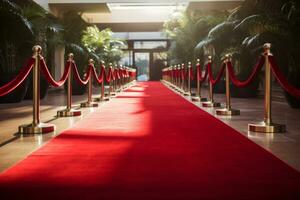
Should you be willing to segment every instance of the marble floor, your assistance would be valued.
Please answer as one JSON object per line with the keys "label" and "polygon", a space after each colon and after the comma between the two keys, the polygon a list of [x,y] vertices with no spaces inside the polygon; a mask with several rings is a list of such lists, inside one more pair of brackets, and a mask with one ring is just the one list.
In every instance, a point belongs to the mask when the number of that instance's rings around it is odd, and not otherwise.
{"label": "marble floor", "polygon": [[[19,125],[23,124],[30,123],[32,119],[32,101],[25,101],[15,104],[0,104],[1,115],[0,118],[0,172],[1,172],[23,159],[32,152],[64,130],[70,127],[79,120],[85,117],[97,109],[101,109],[101,105],[108,102],[100,103],[98,108],[81,108],[83,116],[67,118],[59,118],[55,117],[57,110],[64,109],[66,98],[63,91],[55,91],[48,94],[46,98],[41,101],[41,121],[56,124],[56,132],[42,135],[23,137],[16,135],[17,130]],[[241,115],[233,117],[221,117],[215,115],[215,109],[209,108],[204,108],[198,103],[193,104],[213,115],[235,129],[248,138],[272,153],[293,167],[300,171],[300,125],[299,121],[300,113],[300,109],[293,109],[288,106],[286,102],[278,101],[273,101],[273,122],[280,123],[287,125],[287,132],[282,134],[274,134],[252,133],[247,131],[248,123],[259,122],[263,120],[263,99],[238,99],[232,98],[232,107],[241,110]],[[86,100],[86,95],[80,96],[73,96],[74,107],[79,108],[78,104]],[[221,94],[215,94],[215,100],[221,102],[225,101],[225,96]],[[94,97],[99,96],[99,91],[94,90]],[[192,103],[189,97],[182,97]],[[206,96],[207,92],[204,88],[203,95]],[[258,167],[264,164],[258,162]]]}

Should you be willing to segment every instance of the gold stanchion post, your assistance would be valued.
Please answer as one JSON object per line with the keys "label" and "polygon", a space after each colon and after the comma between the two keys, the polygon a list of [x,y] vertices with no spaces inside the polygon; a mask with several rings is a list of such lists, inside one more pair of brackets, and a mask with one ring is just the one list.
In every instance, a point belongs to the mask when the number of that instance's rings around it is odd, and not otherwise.
{"label": "gold stanchion post", "polygon": [[[210,80],[208,80],[209,84],[209,100],[207,102],[203,102],[202,105],[204,107],[212,107],[216,108],[217,107],[221,107],[221,104],[217,102],[214,101],[213,89],[213,85]],[[208,58],[208,62],[212,63],[212,58],[210,55]]]}
{"label": "gold stanchion post", "polygon": [[271,66],[269,60],[269,56],[272,55],[270,49],[271,49],[271,45],[272,44],[268,43],[264,45],[265,66],[265,97],[264,102],[265,100],[264,107],[264,121],[258,124],[249,124],[247,129],[251,132],[273,133],[281,133],[286,131],[286,129],[285,125],[277,124],[273,123],[272,121],[271,110],[272,96],[271,89],[272,85],[271,81],[272,77],[271,70]]}
{"label": "gold stanchion post", "polygon": [[55,125],[46,123],[41,123],[40,120],[40,61],[42,58],[42,48],[37,45],[33,47],[33,56],[35,59],[35,61],[33,69],[33,122],[30,124],[18,126],[20,127],[18,129],[20,134],[26,135],[35,134],[39,134],[53,132],[55,129]]}
{"label": "gold stanchion post", "polygon": [[[107,89],[107,93],[105,94],[106,98],[105,100],[109,101],[111,96],[111,89],[112,85],[111,87],[112,77],[109,78],[111,78],[109,83],[108,84]],[[111,69],[112,71],[112,63],[109,63],[109,68],[108,73]],[[108,74],[107,74],[108,76],[110,75]]]}
{"label": "gold stanchion post", "polygon": [[[176,91],[179,92],[181,91],[181,80],[182,78],[181,73],[180,73],[177,79],[177,86]],[[179,71],[179,73],[181,69],[181,65],[179,64],[178,63],[177,68]]]}
{"label": "gold stanchion post", "polygon": [[226,107],[222,109],[217,109],[216,112],[217,115],[226,116],[233,116],[240,115],[240,110],[233,109],[231,106],[231,102],[230,85],[230,80],[228,68],[228,62],[231,61],[231,57],[230,55],[226,55],[224,62],[226,63]]}
{"label": "gold stanchion post", "polygon": [[[81,107],[85,108],[88,107],[98,107],[98,103],[94,102],[92,99],[92,74],[88,83],[88,98],[87,102],[81,103],[81,105],[80,103]],[[92,59],[90,59],[89,62],[90,65],[94,65],[94,60]]]}
{"label": "gold stanchion post", "polygon": [[[66,109],[59,111],[57,111],[57,116],[60,117],[66,117],[79,116],[81,115],[81,111],[79,110],[72,109],[72,67],[70,67],[69,78],[68,76],[67,85],[67,105]],[[69,62],[71,66],[74,61],[74,54],[70,53],[68,56]]]}
{"label": "gold stanchion post", "polygon": [[[116,96],[116,79],[114,80],[112,80],[111,92],[111,96]],[[117,66],[116,64],[114,68],[111,69],[113,70],[112,72],[114,75],[114,71],[117,67]]]}
{"label": "gold stanchion post", "polygon": [[[181,93],[184,93],[185,91],[185,78],[184,75],[181,81],[181,91],[182,89]],[[181,69],[182,69],[184,73],[185,71],[185,65],[183,62],[181,65]]]}
{"label": "gold stanchion post", "polygon": [[[198,74],[196,74],[197,80],[197,87],[196,96],[192,97],[192,101],[197,102],[202,101],[200,102],[204,102],[208,101],[207,98],[202,98],[201,89],[201,82],[199,78],[198,79]],[[200,59],[197,59],[197,66],[200,65]],[[196,69],[196,73],[198,73],[198,71],[197,71],[198,69]],[[202,72],[200,72],[200,75],[202,75]]]}
{"label": "gold stanchion post", "polygon": [[187,90],[184,94],[184,96],[191,96],[191,75],[190,77],[191,73],[191,69],[192,65],[191,67],[191,62],[188,62],[188,66],[187,71],[188,75],[187,86],[186,90]]}

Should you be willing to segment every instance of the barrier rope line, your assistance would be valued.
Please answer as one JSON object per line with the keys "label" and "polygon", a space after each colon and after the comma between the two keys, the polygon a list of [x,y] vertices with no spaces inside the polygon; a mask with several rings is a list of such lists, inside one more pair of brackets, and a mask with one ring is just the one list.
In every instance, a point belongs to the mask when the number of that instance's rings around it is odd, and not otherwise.
{"label": "barrier rope line", "polygon": [[35,58],[30,58],[26,63],[21,69],[21,70],[17,76],[11,81],[0,87],[0,96],[4,96],[10,93],[14,90],[27,78],[31,71],[33,67],[35,62]]}
{"label": "barrier rope line", "polygon": [[269,56],[269,61],[271,65],[271,69],[276,79],[284,90],[288,92],[291,95],[295,97],[300,100],[300,89],[297,89],[295,86],[291,85],[279,69],[279,68],[274,57],[273,56]]}
{"label": "barrier rope line", "polygon": [[231,82],[236,86],[241,88],[246,87],[253,82],[257,75],[262,69],[265,63],[265,59],[264,56],[261,56],[257,62],[255,66],[248,79],[244,81],[239,81],[234,72],[233,66],[231,61],[228,61],[227,64],[229,74]]}
{"label": "barrier rope line", "polygon": [[208,71],[207,68],[206,68],[204,76],[202,78],[202,74],[201,65],[199,64],[197,64],[197,78],[200,82],[201,83],[202,83],[206,80],[208,75]]}
{"label": "barrier rope line", "polygon": [[212,63],[210,62],[207,63],[207,68],[209,80],[212,84],[213,85],[217,84],[221,79],[222,75],[223,76],[225,70],[226,64],[227,63],[223,63],[222,67],[221,68],[221,69],[217,75],[215,79],[214,79],[212,71]]}
{"label": "barrier rope line", "polygon": [[68,61],[67,62],[65,66],[65,69],[63,74],[60,80],[59,81],[55,81],[52,76],[48,69],[48,68],[44,59],[43,58],[40,60],[41,68],[41,69],[45,77],[49,84],[53,86],[54,87],[59,87],[63,85],[65,83],[69,76],[72,64],[72,62]]}
{"label": "barrier rope line", "polygon": [[72,67],[74,74],[75,80],[80,84],[84,85],[88,85],[86,84],[88,83],[91,76],[91,68],[89,67],[87,68],[87,72],[85,74],[83,79],[81,78],[79,73],[78,70],[77,66],[75,62],[72,63]]}

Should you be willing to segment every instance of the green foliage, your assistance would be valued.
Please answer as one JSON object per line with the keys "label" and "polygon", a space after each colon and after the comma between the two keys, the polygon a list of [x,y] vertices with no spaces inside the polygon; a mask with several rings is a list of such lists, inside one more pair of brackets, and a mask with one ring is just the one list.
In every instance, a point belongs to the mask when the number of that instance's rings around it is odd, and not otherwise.
{"label": "green foliage", "polygon": [[18,55],[18,51],[22,46],[25,43],[32,38],[34,34],[32,25],[28,19],[22,15],[22,9],[16,4],[10,1],[6,0],[0,0],[0,22],[1,26],[0,31],[0,71],[5,73],[9,72],[13,72],[17,70],[16,64],[18,64],[16,58]]}
{"label": "green foliage", "polygon": [[183,13],[179,13],[171,18],[169,21],[165,22],[164,26],[164,30],[168,35],[174,42],[172,44],[169,52],[169,56],[172,64],[175,64],[183,62],[188,62],[194,60],[195,56],[194,53],[194,49],[200,40],[203,40],[207,35],[210,29],[217,24],[224,20],[226,13],[221,12],[217,12],[209,15],[198,12],[193,12],[191,13],[185,12]]}
{"label": "green foliage", "polygon": [[114,63],[118,62],[121,58],[123,52],[121,48],[125,45],[125,42],[119,39],[114,39],[112,36],[113,32],[109,29],[105,29],[100,31],[97,26],[90,26],[86,28],[86,29],[83,33],[82,38],[82,42],[85,47],[88,51],[90,53],[94,55],[94,58],[99,61],[102,60],[106,63]]}
{"label": "green foliage", "polygon": [[[217,55],[226,55],[233,48],[237,50],[237,58],[243,66],[241,73],[250,71],[245,68],[250,68],[253,63],[261,53],[263,44],[269,42],[273,44],[272,50],[278,59],[282,64],[291,62],[286,58],[291,57],[298,58],[299,54],[298,50],[299,46],[299,25],[299,3],[295,0],[283,0],[275,1],[267,0],[263,1],[247,0],[241,6],[233,10],[227,19],[210,30],[206,39],[204,40],[201,39],[198,44],[196,50],[202,50],[212,45]],[[297,66],[290,66],[290,69],[284,66],[282,70],[286,72],[297,68]],[[295,63],[293,60],[291,63]]]}

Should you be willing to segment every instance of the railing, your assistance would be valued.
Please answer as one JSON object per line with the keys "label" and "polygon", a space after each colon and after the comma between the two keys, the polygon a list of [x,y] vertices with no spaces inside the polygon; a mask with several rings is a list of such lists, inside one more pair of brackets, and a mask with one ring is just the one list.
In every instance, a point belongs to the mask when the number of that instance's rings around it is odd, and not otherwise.
{"label": "railing", "polygon": [[[230,82],[236,86],[242,88],[250,85],[264,66],[265,70],[265,83],[264,116],[264,120],[258,124],[248,124],[248,130],[253,132],[274,133],[285,132],[286,128],[285,125],[276,124],[272,122],[271,107],[272,100],[271,87],[271,78],[273,74],[283,89],[300,100],[300,90],[291,85],[279,69],[274,57],[270,51],[272,45],[268,43],[264,45],[264,53],[259,57],[257,62],[247,80],[241,81],[236,77],[230,55],[226,55],[224,59],[220,70],[216,77],[213,77],[212,68],[212,59],[209,55],[205,68],[204,75],[199,60],[197,62],[196,70],[194,73],[189,63],[188,68],[183,65],[171,66],[162,70],[163,81],[175,90],[188,96],[192,95],[190,85],[192,80],[197,80],[197,85],[196,96],[191,98],[194,101],[203,101],[202,106],[207,107],[220,107],[222,104],[214,102],[213,93],[213,88],[216,83],[218,83],[225,72],[226,86],[226,104],[225,108],[219,109],[216,110],[216,114],[228,116],[240,115],[240,110],[233,109],[231,105]],[[201,93],[201,84],[207,80],[209,84],[209,100],[202,98]]]}
{"label": "railing", "polygon": [[33,120],[31,124],[28,124],[19,126],[19,133],[24,134],[39,134],[51,132],[55,130],[55,126],[52,124],[48,124],[40,122],[40,74],[42,72],[49,84],[55,87],[62,87],[67,81],[67,102],[66,109],[57,112],[57,117],[69,117],[81,115],[81,111],[72,109],[72,77],[74,77],[79,84],[88,85],[88,91],[87,102],[81,104],[81,107],[94,107],[99,105],[92,100],[92,81],[94,81],[101,86],[101,96],[98,100],[103,100],[105,95],[104,90],[104,83],[109,84],[109,90],[108,94],[109,96],[113,93],[120,91],[126,88],[129,84],[135,80],[136,70],[128,67],[114,67],[110,64],[108,71],[106,72],[104,64],[100,66],[100,72],[98,75],[94,65],[94,61],[90,58],[87,70],[82,79],[79,73],[78,69],[74,60],[74,56],[71,52],[65,66],[64,73],[59,81],[54,80],[46,64],[45,60],[42,56],[42,48],[37,45],[33,47],[33,55],[22,68],[18,75],[10,82],[0,87],[0,96],[7,95],[13,91],[27,78],[31,71],[33,71]]}

